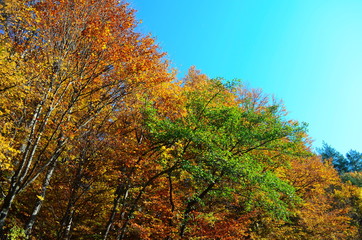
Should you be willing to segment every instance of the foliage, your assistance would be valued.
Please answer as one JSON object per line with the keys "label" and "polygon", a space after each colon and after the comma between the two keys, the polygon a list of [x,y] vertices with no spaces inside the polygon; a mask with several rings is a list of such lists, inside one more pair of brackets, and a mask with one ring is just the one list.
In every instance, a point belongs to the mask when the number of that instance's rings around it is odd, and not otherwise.
{"label": "foliage", "polygon": [[324,161],[311,152],[305,125],[288,119],[282,103],[256,89],[247,89],[238,81],[227,82],[222,79],[210,79],[192,66],[184,79],[178,80],[153,38],[136,32],[137,22],[134,12],[125,1],[61,0],[28,1],[4,0],[0,3],[0,196],[2,202],[0,213],[0,238],[27,239],[357,239],[361,234],[361,188],[341,182],[337,173],[326,159],[332,158],[343,179],[358,185],[360,175],[351,172],[360,168],[360,153],[350,151],[345,158],[326,144],[321,153]]}
{"label": "foliage", "polygon": [[317,149],[319,154],[321,155],[324,160],[332,159],[332,162],[334,166],[341,174],[349,172],[357,172],[362,171],[362,154],[354,150],[350,150],[350,151],[346,153],[346,156],[344,156],[336,150],[329,145],[325,143],[323,143],[323,147],[319,149]]}
{"label": "foliage", "polygon": [[362,187],[362,173],[360,172],[351,172],[347,173],[343,173],[345,174],[341,175],[341,179],[345,182],[349,182],[353,185],[360,187]]}
{"label": "foliage", "polygon": [[11,228],[8,235],[6,236],[11,240],[19,240],[26,239],[26,235],[24,229],[23,229],[19,227],[15,226]]}

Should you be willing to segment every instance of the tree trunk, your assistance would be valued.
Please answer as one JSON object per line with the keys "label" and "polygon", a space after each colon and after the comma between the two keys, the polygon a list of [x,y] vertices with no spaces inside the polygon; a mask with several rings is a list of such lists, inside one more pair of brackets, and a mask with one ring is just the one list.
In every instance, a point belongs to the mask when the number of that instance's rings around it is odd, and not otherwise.
{"label": "tree trunk", "polygon": [[37,216],[40,211],[41,208],[44,200],[47,188],[49,186],[51,177],[52,177],[56,164],[56,160],[54,160],[49,167],[49,168],[46,174],[45,178],[43,182],[42,190],[39,196],[37,196],[37,200],[34,207],[32,214],[25,228],[26,234],[29,237],[31,233],[33,227]]}
{"label": "tree trunk", "polygon": [[108,236],[110,230],[113,224],[115,216],[117,212],[117,208],[119,205],[120,204],[122,195],[123,195],[123,202],[126,198],[128,193],[128,189],[124,189],[123,184],[120,184],[117,188],[116,192],[115,193],[116,196],[115,196],[112,209],[111,215],[107,223],[105,231],[103,236],[103,240],[106,240]]}
{"label": "tree trunk", "polygon": [[65,218],[63,221],[62,228],[60,234],[58,235],[58,239],[61,240],[66,240],[70,239],[70,234],[72,226],[74,213],[74,206],[70,206],[70,209],[68,209],[66,215],[65,214]]}
{"label": "tree trunk", "polygon": [[0,213],[0,238],[3,239],[4,235],[4,230],[3,228],[5,224],[6,219],[13,201],[17,193],[18,189],[18,187],[16,181],[13,180],[9,191],[6,196],[3,203]]}
{"label": "tree trunk", "polygon": [[75,178],[71,187],[71,191],[68,202],[67,206],[66,211],[62,219],[60,224],[61,224],[58,235],[58,239],[60,240],[69,239],[70,235],[71,228],[72,226],[74,213],[75,211],[75,207],[77,200],[78,196],[77,194],[80,187],[83,176],[83,167],[84,162],[80,162],[76,171],[76,173]]}
{"label": "tree trunk", "polygon": [[216,181],[210,183],[206,189],[201,193],[193,200],[188,203],[184,213],[184,218],[181,225],[180,230],[180,237],[183,238],[184,238],[184,234],[186,229],[186,227],[189,217],[190,212],[195,209],[196,204],[200,203],[199,202],[199,200],[203,199],[208,193],[208,192],[212,190],[212,189],[216,183]]}
{"label": "tree trunk", "polygon": [[124,239],[128,224],[136,209],[138,202],[139,201],[149,185],[151,185],[152,184],[154,180],[158,179],[160,177],[165,174],[169,174],[178,166],[177,163],[176,164],[169,168],[164,170],[153,176],[144,184],[142,188],[139,192],[137,196],[133,201],[132,205],[131,205],[127,215],[125,221],[122,226],[117,237],[118,240],[120,240]]}

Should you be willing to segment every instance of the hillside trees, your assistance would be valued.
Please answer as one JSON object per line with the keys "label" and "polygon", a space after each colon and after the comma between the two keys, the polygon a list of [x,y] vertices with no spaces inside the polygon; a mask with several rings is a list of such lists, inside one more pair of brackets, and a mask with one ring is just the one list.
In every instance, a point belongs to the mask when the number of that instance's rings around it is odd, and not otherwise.
{"label": "hillside trees", "polygon": [[91,0],[27,1],[1,0],[0,61],[0,185],[1,196],[0,223],[3,239],[21,227],[30,239],[334,239],[354,239],[360,216],[361,200],[358,189],[340,182],[337,173],[328,165],[311,153],[305,125],[287,119],[286,111],[281,103],[258,90],[245,88],[238,82],[227,83],[222,79],[211,79],[192,67],[183,80],[177,82],[152,37],[136,33],[134,11],[123,1],[108,0],[96,1]]}

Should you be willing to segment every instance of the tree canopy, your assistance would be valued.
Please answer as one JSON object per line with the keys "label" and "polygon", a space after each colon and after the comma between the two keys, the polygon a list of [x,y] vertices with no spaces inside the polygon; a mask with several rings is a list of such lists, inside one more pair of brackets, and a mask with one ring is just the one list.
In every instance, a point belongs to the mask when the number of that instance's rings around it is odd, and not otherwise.
{"label": "tree canopy", "polygon": [[[0,233],[2,239],[330,239],[361,239],[361,189],[352,180],[343,182],[334,167],[342,174],[361,170],[361,154],[352,150],[345,157],[329,146],[324,144],[320,157],[311,151],[305,124],[289,119],[283,104],[260,90],[247,88],[240,82],[209,78],[193,67],[183,79],[177,79],[174,70],[169,67],[165,53],[160,50],[152,37],[135,31],[138,23],[133,11],[125,1],[107,0],[100,1],[88,0],[28,1],[4,0],[0,2],[0,194]],[[357,175],[347,175],[359,180]]]}

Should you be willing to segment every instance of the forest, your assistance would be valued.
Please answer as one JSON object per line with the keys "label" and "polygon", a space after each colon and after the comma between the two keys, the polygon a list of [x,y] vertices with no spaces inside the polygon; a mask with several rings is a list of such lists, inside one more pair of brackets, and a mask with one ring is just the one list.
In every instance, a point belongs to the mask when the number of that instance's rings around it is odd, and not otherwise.
{"label": "forest", "polygon": [[199,239],[230,239],[352,240],[362,239],[362,154],[351,150],[345,157],[327,144],[314,153],[306,124],[288,118],[287,111],[281,101],[259,90],[246,87],[239,80],[211,79],[193,66],[184,78],[178,79],[176,70],[171,68],[167,54],[160,49],[152,36],[137,32],[138,21],[135,17],[135,11],[123,0],[0,0],[0,207],[0,239],[7,239]]}

